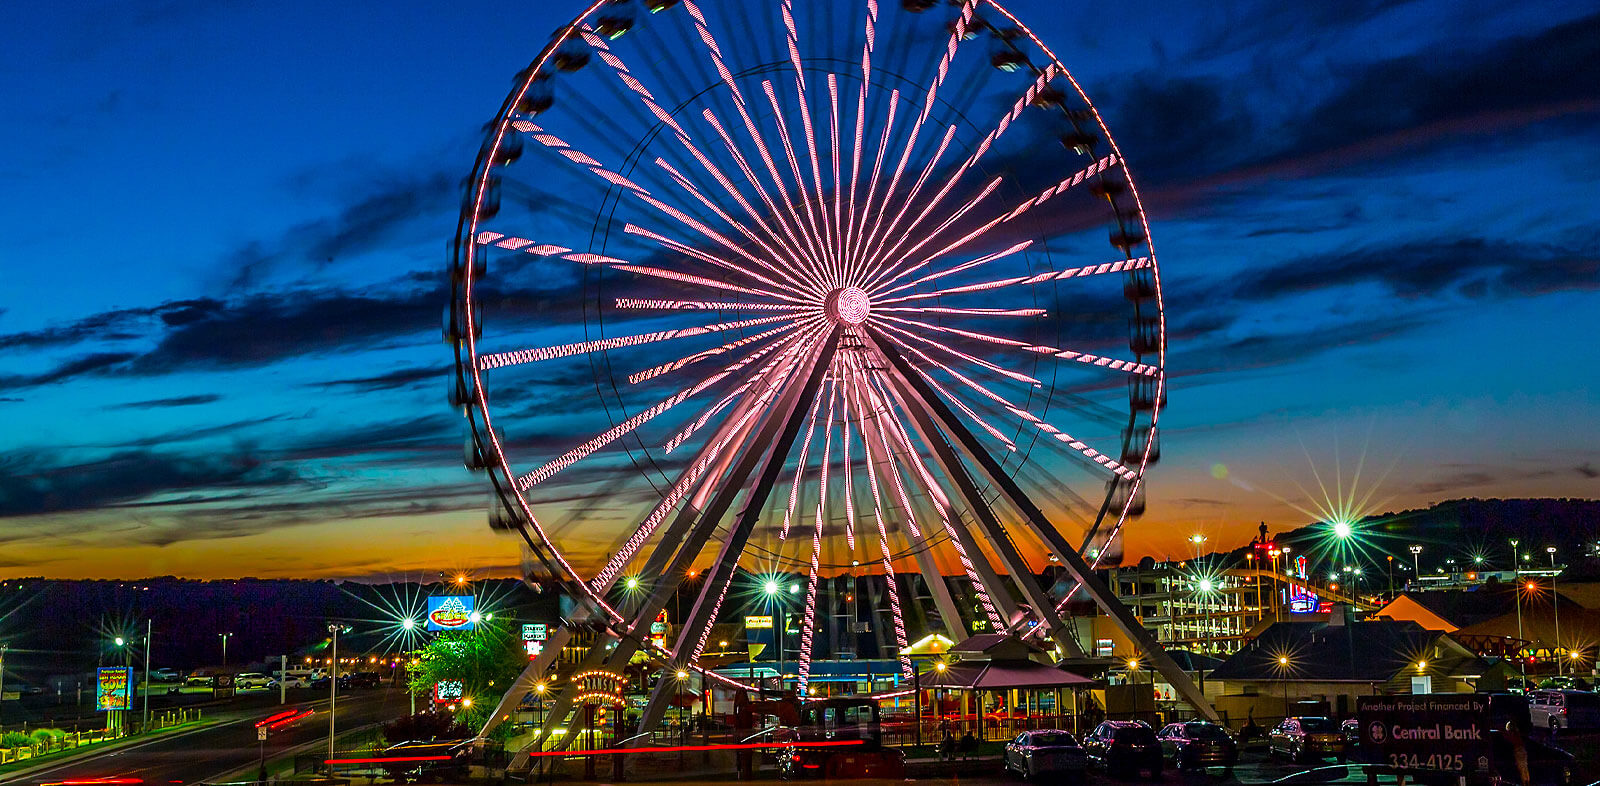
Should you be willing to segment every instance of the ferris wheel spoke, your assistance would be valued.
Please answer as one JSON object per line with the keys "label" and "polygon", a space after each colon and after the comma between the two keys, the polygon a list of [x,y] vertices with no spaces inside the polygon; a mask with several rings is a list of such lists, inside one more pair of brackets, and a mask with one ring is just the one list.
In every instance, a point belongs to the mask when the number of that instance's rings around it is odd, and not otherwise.
{"label": "ferris wheel spoke", "polygon": [[834,276],[832,280],[837,287],[842,282],[844,270],[842,264],[844,235],[842,227],[843,213],[840,149],[840,117],[838,95],[837,74],[829,73],[826,79],[828,88],[830,107],[830,136],[831,152],[830,163],[833,179],[832,201],[833,213],[833,220],[828,226],[833,244],[831,258]]}
{"label": "ferris wheel spoke", "polygon": [[[1048,201],[1056,196],[1081,184],[1093,176],[1121,163],[1118,157],[1113,154],[1104,157],[1082,170],[1064,179],[1004,213],[986,222],[960,238],[928,256],[929,260],[939,258],[977,239],[997,226],[1011,221],[1035,207]],[[908,257],[937,235],[930,235],[926,239],[902,256]]]}
{"label": "ferris wheel spoke", "polygon": [[556,258],[583,264],[602,266],[632,274],[684,283],[723,291],[789,301],[798,304],[809,302],[787,293],[742,286],[682,272],[637,264],[612,257],[589,253],[580,253],[564,247],[486,230],[478,233],[475,241],[480,245],[488,245],[529,254],[533,256]]}
{"label": "ferris wheel spoke", "polygon": [[814,521],[809,570],[802,625],[797,684],[802,694],[808,682],[812,649],[822,540],[828,501],[828,485],[837,397],[839,393],[837,380],[831,380],[825,395],[828,401],[828,409],[824,424],[824,441],[819,480],[819,490]]}
{"label": "ferris wheel spoke", "polygon": [[819,312],[823,309],[819,306],[728,301],[677,300],[626,298],[617,298],[613,304],[619,309],[640,310],[687,311],[778,311],[792,312],[796,311]]}
{"label": "ferris wheel spoke", "polygon": [[888,323],[890,321],[909,323],[912,322],[903,318],[884,315],[885,322],[879,324],[886,330],[983,368],[1001,376],[1035,387],[1042,387],[1042,382],[1034,377],[1016,372],[959,350],[946,344],[927,337],[916,332],[906,330]]}
{"label": "ferris wheel spoke", "polygon": [[[624,233],[649,240],[670,251],[755,280],[768,285],[770,289],[753,291],[777,299],[785,300],[795,303],[809,303],[815,301],[815,293],[809,293],[794,286],[778,283],[738,263],[679,242],[652,230],[627,222],[623,228]],[[739,248],[740,255],[754,259],[750,254]],[[629,270],[638,270],[640,266],[629,266]]]}
{"label": "ferris wheel spoke", "polygon": [[[995,191],[1004,180],[1000,176],[992,179],[974,196],[958,209],[945,218],[937,228],[922,233],[923,239],[892,260],[879,265],[876,272],[867,278],[867,283],[864,288],[876,288],[886,277],[891,281],[900,278],[926,266],[943,254],[929,256],[920,262],[906,267],[902,270],[896,269],[918,251],[943,233],[951,226],[964,217]],[[886,259],[911,236],[905,234],[893,247],[880,256],[880,260]]]}
{"label": "ferris wheel spoke", "polygon": [[895,317],[885,317],[929,331],[951,334],[974,340],[1068,360],[1083,364],[1141,376],[1153,377],[1160,373],[1159,366],[1109,357],[1091,353],[1060,349],[1042,345],[1031,345],[1025,342],[984,333],[929,323],[914,319]]}
{"label": "ferris wheel spoke", "polygon": [[[774,166],[770,171],[786,211],[793,219],[800,235],[794,240],[797,246],[803,245],[805,249],[803,260],[805,271],[813,276],[815,285],[821,286],[824,278],[822,271],[826,252],[820,250],[812,236],[806,233],[806,224],[802,222],[790,199],[787,188]],[[779,215],[777,206],[760,182],[745,156],[739,151],[738,146],[716,115],[708,109],[701,114],[717,135],[724,148],[756,190],[759,197],[775,218]],[[779,223],[793,239],[794,235],[780,218]],[[772,97],[770,82],[763,82],[770,99]],[[806,205],[808,214],[811,208],[807,201]],[[787,149],[787,137],[785,133],[784,138]],[[788,152],[792,162],[792,151]]]}
{"label": "ferris wheel spoke", "polygon": [[619,424],[533,471],[517,479],[517,489],[524,492],[634,430],[679,404],[735,374],[745,367],[781,347],[781,342],[755,351],[698,383],[677,393],[638,413]]}
{"label": "ferris wheel spoke", "polygon": [[477,364],[480,370],[485,370],[532,363],[580,354],[636,346],[663,341],[685,338],[783,321],[798,319],[799,315],[783,314],[774,316],[660,331],[536,348],[480,355]]}
{"label": "ferris wheel spoke", "polygon": [[731,351],[747,345],[759,342],[788,331],[807,325],[816,324],[813,320],[789,324],[757,334],[738,339],[714,348],[694,353],[672,361],[630,374],[627,378],[630,384],[635,384],[685,367],[705,359]]}
{"label": "ferris wheel spoke", "polygon": [[782,178],[774,173],[774,179],[788,209],[801,229],[815,258],[819,260],[816,274],[821,281],[825,278],[820,260],[826,257],[821,228],[810,198],[806,194],[806,181],[802,173],[792,138],[789,131],[785,115],[778,102],[775,91],[770,80],[764,80],[762,84],[764,92],[773,111],[774,123],[778,131],[785,155],[796,183],[796,196],[805,211],[807,223],[802,224]]}
{"label": "ferris wheel spoke", "polygon": [[699,417],[676,433],[664,443],[663,450],[669,454],[682,444],[719,412],[737,400],[753,387],[765,375],[784,364],[789,364],[782,367],[786,376],[792,369],[797,355],[809,348],[822,328],[817,328],[800,334],[805,339],[792,342],[786,351],[768,362],[757,375],[733,390],[722,399],[706,409]]}
{"label": "ferris wheel spoke", "polygon": [[[795,72],[795,87],[798,107],[801,115],[803,134],[809,156],[818,211],[825,211],[826,201],[822,191],[822,178],[819,159],[815,144],[816,136],[807,96],[803,63],[798,52],[798,35],[793,13],[793,0],[783,0],[781,8],[786,30],[791,63]],[[831,246],[826,231],[826,212],[821,219],[817,221],[816,229],[819,240],[825,247]],[[800,188],[804,194],[804,184]],[[809,204],[809,196],[804,200]]]}
{"label": "ferris wheel spoke", "polygon": [[[685,0],[684,5],[692,20],[702,46],[731,95],[743,125],[767,168],[776,177],[776,165],[762,135],[758,130],[749,112],[746,100],[731,72],[725,64],[720,47],[706,24],[704,15],[692,0]],[[809,136],[811,130],[807,122],[807,132]]]}
{"label": "ferris wheel spoke", "polygon": [[[963,176],[975,166],[1026,109],[1059,73],[1053,62],[1044,68],[1032,84],[1013,104],[1011,108],[978,144],[974,150],[947,178],[940,190],[926,203],[918,214],[899,234],[900,239],[880,256],[880,261],[889,259],[906,240],[917,234],[917,229],[938,207],[957,185]],[[941,232],[973,206],[976,201],[949,217],[940,227],[928,235],[933,236]],[[898,224],[898,220],[889,227],[887,234],[894,234]],[[993,190],[993,182],[986,191]]]}
{"label": "ferris wheel spoke", "polygon": [[[703,223],[657,198],[647,190],[627,178],[604,167],[598,160],[576,149],[560,138],[545,131],[538,125],[526,120],[512,122],[513,127],[529,136],[539,143],[614,185],[698,234],[758,267],[765,264],[740,246]],[[749,269],[715,257],[719,266],[759,280],[763,278]],[[777,288],[794,291],[792,287],[782,286]],[[708,260],[714,258],[704,255]]]}
{"label": "ferris wheel spoke", "polygon": [[[975,561],[972,555],[971,535],[962,528],[948,498],[923,461],[909,434],[897,417],[892,415],[879,419],[893,433],[904,450],[915,477],[920,479],[944,530],[965,572],[973,583],[974,590],[994,630],[1007,631],[1006,617],[1014,613],[1015,608],[987,561]],[[869,388],[874,398],[884,402],[882,411],[893,412],[887,403],[891,397],[879,371],[872,374],[874,384]],[[1004,617],[996,601],[1007,610]]]}
{"label": "ferris wheel spoke", "polygon": [[[917,279],[874,294],[873,300],[875,304],[887,304],[898,300],[889,300],[887,296],[945,277],[981,266],[990,262],[1005,258],[1020,252],[1030,247],[1034,241],[1030,239],[1020,242],[1000,251],[994,252],[940,271],[928,274]],[[881,284],[880,288],[893,284],[900,278],[910,274],[910,270]]]}
{"label": "ferris wheel spoke", "polygon": [[[659,106],[651,93],[629,70],[626,65],[598,35],[585,31],[584,39],[648,110],[673,131],[677,141],[745,212],[747,216],[776,243],[792,256],[794,252],[778,234],[771,229],[723,172],[694,142],[686,130],[668,113]],[[739,221],[735,220],[698,190],[681,173],[658,157],[654,162],[667,172],[678,185],[741,234],[760,245],[776,258],[781,257]],[[781,218],[741,157],[737,161],[781,224]],[[782,275],[783,271],[776,266],[765,265],[771,272]]]}
{"label": "ferris wheel spoke", "polygon": [[[953,140],[958,127],[952,124],[947,129],[933,155],[926,163],[906,196],[901,199],[901,208],[889,225],[896,224],[905,215]],[[861,257],[872,261],[892,234],[881,222],[895,191],[901,174],[898,168],[886,191],[883,208],[875,214],[873,228],[866,236]],[[873,265],[869,264],[863,267],[854,283],[863,284]],[[903,155],[900,166],[904,165],[906,159]]]}
{"label": "ferris wheel spoke", "polygon": [[1006,309],[984,308],[944,307],[898,307],[874,308],[875,312],[973,316],[996,317],[1037,317],[1046,314],[1045,308],[1022,308]]}
{"label": "ferris wheel spoke", "polygon": [[859,356],[853,353],[849,363],[852,382],[849,391],[860,426],[860,431],[863,448],[863,460],[866,470],[873,509],[873,514],[878,533],[878,545],[886,582],[886,589],[889,599],[896,646],[902,675],[906,677],[912,676],[912,666],[909,654],[904,617],[899,598],[895,572],[889,544],[887,527],[870,437],[867,410],[863,405],[860,388],[865,382],[864,372],[860,369]]}
{"label": "ferris wheel spoke", "polygon": [[[718,461],[727,466],[753,431],[758,417],[768,405],[775,401],[784,387],[781,380],[789,378],[775,360],[767,364],[754,379],[744,385],[743,390],[762,384],[751,405],[736,412],[724,421],[674,485],[596,577],[594,583],[608,587],[622,568],[629,564],[665,518],[686,496],[697,489],[696,498],[704,497],[715,490],[714,480],[722,474],[720,470],[707,474]],[[809,351],[815,342],[806,342],[798,350]],[[701,508],[702,504],[692,504],[692,508]],[[792,359],[788,368],[794,368]]]}
{"label": "ferris wheel spoke", "polygon": [[853,272],[860,267],[865,252],[863,240],[867,232],[867,220],[872,211],[883,166],[896,118],[900,97],[899,89],[890,90],[883,129],[876,150],[864,200],[859,210],[852,209],[853,240],[850,246],[850,267]]}
{"label": "ferris wheel spoke", "polygon": [[845,509],[846,544],[853,554],[856,547],[856,509],[854,499],[854,485],[851,448],[851,432],[850,425],[852,414],[849,398],[841,387],[840,404],[842,413],[840,420],[843,493]]}
{"label": "ferris wheel spoke", "polygon": [[874,308],[883,305],[983,291],[1019,285],[1028,285],[1151,268],[1154,261],[1149,257],[1140,257],[1135,259],[1118,260],[1097,265],[1072,268],[1026,276],[1014,277],[917,293],[890,298],[873,297]]}
{"label": "ferris wheel spoke", "polygon": [[[855,128],[853,136],[852,161],[849,183],[847,216],[850,220],[841,227],[842,238],[841,247],[842,262],[849,270],[851,261],[849,253],[853,249],[856,212],[856,196],[861,170],[863,144],[865,136],[866,102],[872,74],[871,58],[876,38],[876,26],[878,11],[877,0],[867,0],[864,27],[864,40],[861,61],[861,84],[858,92],[855,116]],[[839,199],[837,192],[835,198]]]}
{"label": "ferris wheel spoke", "polygon": [[814,397],[804,431],[805,435],[796,465],[794,476],[791,483],[791,490],[780,532],[780,539],[787,539],[790,528],[799,498],[799,491],[803,486],[809,450],[815,435],[815,430],[822,397]]}

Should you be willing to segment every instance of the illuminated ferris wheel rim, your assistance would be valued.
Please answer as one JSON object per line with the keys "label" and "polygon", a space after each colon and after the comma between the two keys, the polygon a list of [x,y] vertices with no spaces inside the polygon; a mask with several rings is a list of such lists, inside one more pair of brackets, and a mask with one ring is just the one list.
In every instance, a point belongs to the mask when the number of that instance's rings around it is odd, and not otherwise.
{"label": "illuminated ferris wheel rim", "polygon": [[[597,1],[565,27],[529,68],[525,78],[503,105],[490,143],[485,146],[489,160],[479,157],[472,197],[473,209],[463,214],[458,253],[465,256],[458,266],[463,272],[461,286],[466,304],[464,340],[467,362],[461,364],[463,372],[471,377],[471,390],[485,392],[483,355],[479,354],[473,291],[485,234],[480,217],[493,172],[492,157],[511,134],[539,134],[539,125],[520,119],[515,109],[562,46],[584,37],[584,21],[609,3]],[[489,445],[493,466],[490,473],[503,500],[517,512],[519,529],[531,546],[550,559],[569,584],[614,622],[623,622],[623,617],[589,581],[585,581],[543,529],[522,489],[500,436],[496,433],[486,395],[477,395],[468,412],[475,434]],[[866,287],[842,279],[829,282],[834,285],[804,294],[820,295],[820,302],[809,304],[821,311],[822,323],[857,328],[866,324],[879,305]],[[1024,34],[1027,40],[1047,55],[1053,67],[1052,77],[1067,80],[1089,111],[1097,130],[1110,148],[1109,166],[1122,167],[1121,153],[1098,112],[1056,56],[1010,12],[994,3],[969,3],[963,8],[984,5],[997,11]],[[1126,521],[1155,442],[1148,439],[1137,462],[1128,466],[1132,491],[1116,513],[1113,535]],[[1155,286],[1153,311],[1164,334],[1164,311],[1161,307],[1159,277],[1153,249],[1144,258]],[[1128,214],[1136,216],[1145,241],[1149,242],[1148,224],[1134,184],[1124,167],[1123,175],[1134,209]],[[1164,341],[1156,342],[1153,378],[1158,403],[1164,388]],[[1159,402],[1150,412],[1151,433],[1160,414]],[[780,301],[800,304],[796,296]],[[605,352],[607,347],[586,350]]]}

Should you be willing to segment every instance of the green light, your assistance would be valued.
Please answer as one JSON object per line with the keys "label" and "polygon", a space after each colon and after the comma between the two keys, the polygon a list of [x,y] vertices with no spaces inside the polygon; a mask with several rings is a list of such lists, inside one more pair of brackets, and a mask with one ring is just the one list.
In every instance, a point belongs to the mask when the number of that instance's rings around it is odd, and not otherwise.
{"label": "green light", "polygon": [[626,589],[630,590],[634,590],[638,588],[639,584],[638,577],[631,576],[626,579],[625,584]]}
{"label": "green light", "polygon": [[779,591],[779,584],[773,580],[767,580],[764,585],[764,590],[767,595],[776,595]]}
{"label": "green light", "polygon": [[1350,523],[1346,521],[1341,520],[1334,522],[1333,526],[1335,535],[1341,539],[1347,539],[1354,533]]}
{"label": "green light", "polygon": [[1198,585],[1201,593],[1209,593],[1213,591],[1214,587],[1213,581],[1207,577],[1200,580]]}
{"label": "green light", "polygon": [[416,620],[408,617],[401,620],[401,626],[404,630],[409,631],[413,630],[416,626]]}
{"label": "green light", "polygon": [[791,594],[798,594],[800,590],[800,585],[796,582],[790,584],[789,590]]}
{"label": "green light", "polygon": [[115,645],[120,647],[125,645],[126,642],[124,638],[119,636],[114,639]]}

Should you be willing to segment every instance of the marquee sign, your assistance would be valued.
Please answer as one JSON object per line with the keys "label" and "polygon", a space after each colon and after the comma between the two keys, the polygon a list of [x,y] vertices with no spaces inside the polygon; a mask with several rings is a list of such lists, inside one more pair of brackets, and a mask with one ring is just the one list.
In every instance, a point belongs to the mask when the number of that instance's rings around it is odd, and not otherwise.
{"label": "marquee sign", "polygon": [[429,631],[462,630],[470,630],[475,627],[476,617],[474,611],[476,599],[472,596],[429,596],[425,629]]}

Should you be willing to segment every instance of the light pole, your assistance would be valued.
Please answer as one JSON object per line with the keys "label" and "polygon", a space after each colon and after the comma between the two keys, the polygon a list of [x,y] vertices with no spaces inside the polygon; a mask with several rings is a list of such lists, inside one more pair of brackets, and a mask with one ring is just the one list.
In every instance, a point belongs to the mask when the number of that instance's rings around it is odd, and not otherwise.
{"label": "light pole", "polygon": [[228,639],[234,634],[231,632],[217,634],[221,640],[221,653],[222,661],[221,666],[226,667],[227,663],[226,654],[227,656],[227,647]]}
{"label": "light pole", "polygon": [[[1521,688],[1526,692],[1526,659],[1523,655],[1522,650],[1523,646],[1526,642],[1523,627],[1520,598],[1524,588],[1518,577],[1514,584],[1515,602],[1518,626],[1518,646],[1517,655],[1522,683]],[[1533,588],[1530,582],[1528,589]]]}
{"label": "light pole", "polygon": [[332,634],[331,641],[330,702],[329,715],[328,760],[334,759],[336,708],[338,669],[338,638],[340,633],[349,631],[348,626],[330,622],[326,629]]}
{"label": "light pole", "polygon": [[1555,558],[1556,552],[1556,546],[1547,546],[1546,551],[1549,556],[1552,572],[1551,578],[1552,584],[1552,597],[1556,658],[1558,666],[1558,675],[1564,674],[1564,665],[1560,656],[1561,643],[1560,638],[1559,611],[1559,596],[1557,592],[1557,578]]}
{"label": "light pole", "polygon": [[[10,645],[5,643],[0,643],[0,721],[3,721],[3,707],[4,681],[6,661],[6,655]],[[0,729],[3,729],[3,722],[0,722]]]}
{"label": "light pole", "polygon": [[[408,641],[411,633],[415,630],[417,623],[415,619],[410,617],[405,617],[400,622],[402,629],[406,632]],[[416,715],[415,702],[415,694],[409,683],[410,674],[408,668],[406,689],[408,694],[410,712],[411,715]]]}
{"label": "light pole", "polygon": [[[1202,606],[1202,614],[1205,633],[1204,641],[1206,651],[1209,655],[1214,642],[1211,611],[1212,607],[1211,598],[1216,586],[1211,578],[1201,578],[1197,584],[1198,593]],[[1205,684],[1205,671],[1202,665],[1197,663],[1196,668],[1200,691],[1204,694]]]}
{"label": "light pole", "polygon": [[767,597],[770,612],[776,606],[775,624],[776,628],[774,637],[777,650],[777,689],[780,697],[783,693],[784,681],[784,669],[786,621],[786,612],[779,582],[775,580],[770,579],[765,582],[763,589]]}
{"label": "light pole", "polygon": [[1390,554],[1386,555],[1388,574],[1388,599],[1392,601],[1394,599],[1393,568],[1394,556]]}
{"label": "light pole", "polygon": [[[1414,562],[1414,580],[1420,577],[1420,555],[1424,549],[1421,545],[1411,545],[1407,548],[1413,556]],[[1418,589],[1421,589],[1419,584]]]}

